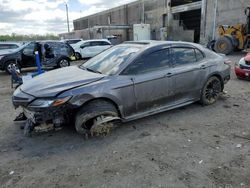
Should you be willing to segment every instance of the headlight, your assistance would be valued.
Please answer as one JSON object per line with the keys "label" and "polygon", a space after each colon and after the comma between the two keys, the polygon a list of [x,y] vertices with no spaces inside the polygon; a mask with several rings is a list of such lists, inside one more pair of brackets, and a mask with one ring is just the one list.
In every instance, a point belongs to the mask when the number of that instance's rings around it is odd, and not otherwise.
{"label": "headlight", "polygon": [[56,99],[37,99],[30,104],[29,107],[40,108],[52,107],[56,107],[64,104],[70,100],[71,98],[71,96],[68,97]]}
{"label": "headlight", "polygon": [[242,64],[245,64],[245,61],[243,57],[240,61],[235,63],[235,66],[238,67]]}

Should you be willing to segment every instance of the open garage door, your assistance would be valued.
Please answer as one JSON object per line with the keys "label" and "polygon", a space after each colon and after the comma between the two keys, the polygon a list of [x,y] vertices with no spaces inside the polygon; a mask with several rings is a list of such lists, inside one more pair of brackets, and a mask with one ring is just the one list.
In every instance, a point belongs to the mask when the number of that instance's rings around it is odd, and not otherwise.
{"label": "open garage door", "polygon": [[200,0],[172,0],[171,3],[171,11],[173,15],[173,29],[175,36],[174,38],[177,40],[182,40],[199,43],[200,41],[201,21],[201,15],[202,1]]}

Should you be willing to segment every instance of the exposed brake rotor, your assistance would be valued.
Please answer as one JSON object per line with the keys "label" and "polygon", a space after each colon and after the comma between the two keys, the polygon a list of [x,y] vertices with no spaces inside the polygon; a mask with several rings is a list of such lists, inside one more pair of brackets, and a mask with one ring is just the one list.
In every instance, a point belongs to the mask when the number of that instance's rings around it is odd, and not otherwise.
{"label": "exposed brake rotor", "polygon": [[98,116],[100,117],[95,118],[94,123],[90,130],[91,137],[92,136],[105,136],[109,134],[115,127],[115,125],[114,125],[113,121],[117,120],[121,120],[120,119],[119,117],[108,116],[104,117],[106,116]]}

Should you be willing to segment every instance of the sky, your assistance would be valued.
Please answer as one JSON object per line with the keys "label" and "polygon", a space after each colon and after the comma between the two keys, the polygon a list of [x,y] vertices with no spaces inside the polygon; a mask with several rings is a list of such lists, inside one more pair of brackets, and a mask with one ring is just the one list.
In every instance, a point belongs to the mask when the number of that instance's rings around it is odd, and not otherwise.
{"label": "sky", "polygon": [[14,33],[19,34],[39,34],[41,35],[49,33],[55,34],[67,32],[67,26],[65,4],[66,3],[68,4],[69,14],[70,30],[73,31],[73,20],[78,18],[96,13],[110,8],[125,4],[136,0],[0,0],[0,35],[10,34]]}

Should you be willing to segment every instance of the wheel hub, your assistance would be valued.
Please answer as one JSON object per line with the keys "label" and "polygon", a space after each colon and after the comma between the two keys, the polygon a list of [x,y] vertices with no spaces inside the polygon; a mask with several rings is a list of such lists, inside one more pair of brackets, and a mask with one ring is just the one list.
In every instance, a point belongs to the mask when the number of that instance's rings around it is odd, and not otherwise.
{"label": "wheel hub", "polygon": [[218,82],[212,81],[214,82],[209,83],[206,90],[206,94],[205,94],[207,99],[211,101],[215,100],[219,95],[220,91],[220,88],[218,84],[221,84]]}
{"label": "wheel hub", "polygon": [[7,67],[7,68],[10,73],[13,69],[17,71],[21,71],[20,70],[16,64],[14,63],[10,63]]}
{"label": "wheel hub", "polygon": [[60,66],[63,67],[67,67],[68,65],[68,61],[66,60],[61,60],[60,62]]}
{"label": "wheel hub", "polygon": [[115,127],[113,122],[111,121],[120,120],[120,118],[116,117],[108,116],[104,117],[106,116],[99,116],[94,119],[93,124],[90,130],[90,132],[91,136],[108,135]]}

